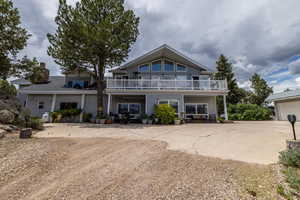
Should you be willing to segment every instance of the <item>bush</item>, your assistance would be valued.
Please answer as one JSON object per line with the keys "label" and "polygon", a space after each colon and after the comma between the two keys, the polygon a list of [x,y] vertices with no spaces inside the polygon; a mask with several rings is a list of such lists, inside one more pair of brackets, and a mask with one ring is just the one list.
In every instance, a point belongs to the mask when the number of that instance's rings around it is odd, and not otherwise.
{"label": "bush", "polygon": [[290,188],[291,188],[297,191],[298,192],[300,192],[300,180],[298,172],[297,174],[297,169],[290,167],[289,167],[285,170],[283,170],[283,174],[285,175],[285,181],[289,184]]}
{"label": "bush", "polygon": [[33,117],[30,119],[29,126],[31,128],[37,130],[43,130],[44,128],[43,124],[44,124],[42,120],[39,118]]}
{"label": "bush", "polygon": [[3,94],[10,96],[15,96],[17,95],[17,91],[14,85],[10,84],[8,81],[0,79],[0,93]]}
{"label": "bush", "polygon": [[284,165],[290,167],[295,167],[300,168],[300,150],[287,150],[289,151],[284,151],[280,152],[279,158],[279,162]]}
{"label": "bush", "polygon": [[81,109],[66,109],[57,111],[51,113],[52,121],[56,123],[61,121],[63,119],[72,119],[72,118],[77,116],[81,114]]}
{"label": "bush", "polygon": [[155,115],[159,120],[162,124],[169,124],[174,122],[176,116],[175,109],[170,106],[171,105],[165,104],[159,104],[161,105],[156,105],[155,110]]}
{"label": "bush", "polygon": [[231,104],[228,106],[229,120],[252,120],[250,121],[259,120],[270,120],[271,118],[271,111],[267,108],[253,104],[241,104],[233,105]]}
{"label": "bush", "polygon": [[86,122],[91,122],[92,114],[90,113],[84,113],[83,116],[83,121]]}

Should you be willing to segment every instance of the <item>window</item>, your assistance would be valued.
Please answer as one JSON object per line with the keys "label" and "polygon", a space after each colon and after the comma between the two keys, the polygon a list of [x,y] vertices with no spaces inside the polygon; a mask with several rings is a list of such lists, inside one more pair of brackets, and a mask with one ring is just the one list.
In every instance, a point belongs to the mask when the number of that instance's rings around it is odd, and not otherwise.
{"label": "window", "polygon": [[121,114],[127,114],[125,113],[134,114],[139,114],[141,110],[140,105],[141,104],[133,103],[129,103],[131,104],[125,103],[119,103],[118,106],[118,113]]}
{"label": "window", "polygon": [[181,72],[185,72],[186,71],[186,67],[182,65],[178,64],[176,70],[176,71]]}
{"label": "window", "polygon": [[77,105],[79,105],[75,102],[64,102],[60,103],[60,110],[73,109],[77,109]]}
{"label": "window", "polygon": [[208,104],[186,104],[185,106],[185,110],[186,114],[195,115],[208,115]]}
{"label": "window", "polygon": [[38,102],[38,109],[44,109],[44,102]]}
{"label": "window", "polygon": [[145,65],[143,65],[139,67],[139,72],[149,72],[150,70],[149,65],[147,64]]}
{"label": "window", "polygon": [[174,70],[174,63],[169,61],[165,61],[164,70],[164,71],[169,72],[173,72]]}
{"label": "window", "polygon": [[152,72],[160,72],[161,70],[161,61],[155,61],[157,62],[153,62],[152,65]]}
{"label": "window", "polygon": [[158,104],[167,104],[174,108],[176,113],[178,113],[178,111],[179,105],[178,100],[159,100]]}

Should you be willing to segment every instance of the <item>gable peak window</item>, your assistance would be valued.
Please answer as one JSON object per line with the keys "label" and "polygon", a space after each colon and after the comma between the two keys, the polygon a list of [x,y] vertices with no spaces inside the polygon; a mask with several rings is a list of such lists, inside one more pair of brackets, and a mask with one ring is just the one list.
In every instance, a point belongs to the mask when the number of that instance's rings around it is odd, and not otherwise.
{"label": "gable peak window", "polygon": [[152,63],[152,72],[160,72],[161,70],[161,60],[153,62]]}
{"label": "gable peak window", "polygon": [[177,65],[176,71],[181,72],[185,72],[186,71],[186,67],[184,65],[178,64]]}
{"label": "gable peak window", "polygon": [[174,62],[168,61],[166,59],[164,66],[164,71],[169,72],[173,72],[174,70]]}
{"label": "gable peak window", "polygon": [[150,68],[148,64],[143,65],[139,66],[139,72],[149,72],[150,70]]}

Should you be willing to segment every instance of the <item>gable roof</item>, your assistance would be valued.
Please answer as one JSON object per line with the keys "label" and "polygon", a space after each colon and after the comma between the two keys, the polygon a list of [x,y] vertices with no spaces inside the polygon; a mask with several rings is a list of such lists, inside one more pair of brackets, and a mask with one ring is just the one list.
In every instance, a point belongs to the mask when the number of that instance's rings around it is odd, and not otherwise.
{"label": "gable roof", "polygon": [[274,94],[270,95],[267,99],[267,101],[276,101],[289,99],[300,98],[300,89],[296,89],[298,90],[295,90],[284,92]]}
{"label": "gable roof", "polygon": [[205,66],[192,59],[180,52],[166,44],[165,44],[161,46],[153,50],[152,50],[145,54],[139,57],[138,57],[131,61],[119,67],[115,68],[110,71],[113,71],[119,69],[124,69],[131,66],[144,63],[148,61],[151,61],[151,59],[162,57],[172,56],[180,58],[182,61],[187,63],[192,66],[201,68],[202,69],[205,71],[212,71]]}

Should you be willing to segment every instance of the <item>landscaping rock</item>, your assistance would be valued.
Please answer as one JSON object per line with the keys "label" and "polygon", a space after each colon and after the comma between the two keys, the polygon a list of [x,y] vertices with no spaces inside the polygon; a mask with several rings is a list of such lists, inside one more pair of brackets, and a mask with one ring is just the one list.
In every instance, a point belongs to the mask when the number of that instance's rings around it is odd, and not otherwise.
{"label": "landscaping rock", "polygon": [[32,129],[30,128],[24,128],[26,129],[21,129],[20,134],[20,138],[23,139],[31,138],[32,134]]}
{"label": "landscaping rock", "polygon": [[293,150],[297,149],[300,150],[300,140],[288,140],[286,141],[287,145],[287,149],[289,150]]}
{"label": "landscaping rock", "polygon": [[6,131],[1,129],[0,130],[0,139],[4,137],[5,137]]}
{"label": "landscaping rock", "polygon": [[0,122],[4,124],[9,124],[13,123],[13,122],[15,118],[14,112],[13,114],[11,111],[7,110],[1,110],[0,113]]}

